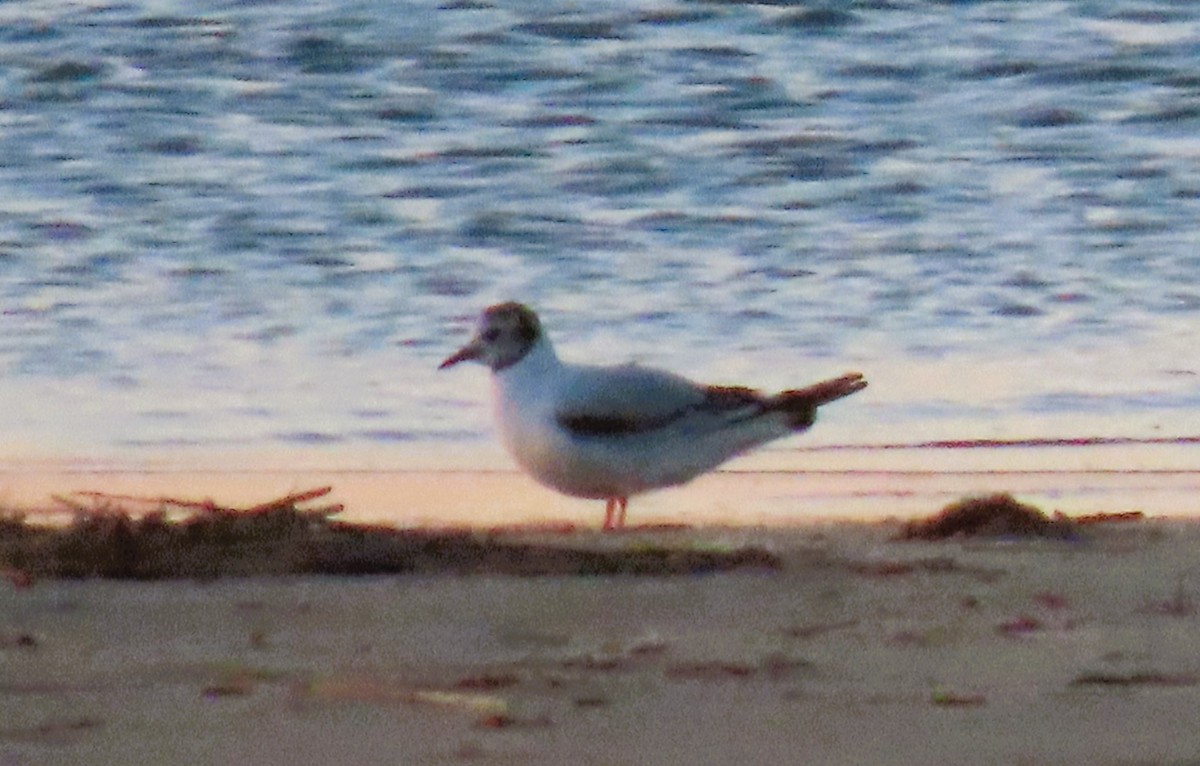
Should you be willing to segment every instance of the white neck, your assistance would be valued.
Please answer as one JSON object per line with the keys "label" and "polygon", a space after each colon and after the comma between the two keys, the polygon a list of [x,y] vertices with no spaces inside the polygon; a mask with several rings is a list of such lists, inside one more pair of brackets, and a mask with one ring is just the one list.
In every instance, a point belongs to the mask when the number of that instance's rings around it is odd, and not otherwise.
{"label": "white neck", "polygon": [[556,354],[550,341],[543,336],[531,347],[527,354],[514,364],[493,372],[493,378],[497,384],[505,387],[510,386],[522,380],[540,378],[552,373],[561,367],[561,363]]}

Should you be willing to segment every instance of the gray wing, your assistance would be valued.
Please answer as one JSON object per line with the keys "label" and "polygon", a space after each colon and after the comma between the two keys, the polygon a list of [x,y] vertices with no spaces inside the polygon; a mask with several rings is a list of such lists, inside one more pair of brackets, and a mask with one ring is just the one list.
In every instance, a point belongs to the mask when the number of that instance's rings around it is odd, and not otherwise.
{"label": "gray wing", "polygon": [[765,402],[759,394],[749,389],[698,385],[684,378],[667,372],[630,365],[609,368],[578,367],[576,377],[567,388],[556,414],[557,421],[566,430],[578,436],[620,436],[648,432],[675,424],[686,415],[697,413],[719,416],[723,421],[737,420],[759,414],[765,410]]}

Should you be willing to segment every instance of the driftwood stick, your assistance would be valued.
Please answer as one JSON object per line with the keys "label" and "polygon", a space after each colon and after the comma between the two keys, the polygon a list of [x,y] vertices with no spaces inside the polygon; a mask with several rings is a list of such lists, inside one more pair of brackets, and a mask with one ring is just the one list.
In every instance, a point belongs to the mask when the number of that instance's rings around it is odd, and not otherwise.
{"label": "driftwood stick", "polygon": [[147,505],[170,506],[186,509],[209,512],[227,511],[233,512],[238,509],[220,506],[210,499],[198,501],[164,496],[155,497],[114,494],[95,491],[77,491],[72,494],[82,497],[86,497],[96,501],[108,501],[120,503],[135,503]]}
{"label": "driftwood stick", "polygon": [[72,511],[79,512],[84,512],[91,513],[97,510],[94,506],[89,506],[65,496],[56,494],[50,496],[53,501],[65,506]]}
{"label": "driftwood stick", "polygon": [[[317,488],[289,494],[279,498],[245,508],[238,508],[219,505],[211,499],[195,500],[165,496],[144,496],[115,494],[96,491],[78,491],[69,496],[54,495],[54,500],[77,512],[97,512],[99,503],[134,503],[139,505],[162,507],[167,506],[195,512],[214,514],[223,513],[257,515],[290,508],[306,515],[325,517],[341,512],[345,508],[340,504],[333,504],[314,509],[297,509],[297,505],[324,497],[332,492],[331,485]],[[86,498],[94,504],[90,506],[75,498]]]}
{"label": "driftwood stick", "polygon": [[243,512],[249,514],[263,513],[293,507],[301,503],[316,499],[328,495],[332,490],[331,486],[317,488],[287,495],[274,500],[247,508]]}

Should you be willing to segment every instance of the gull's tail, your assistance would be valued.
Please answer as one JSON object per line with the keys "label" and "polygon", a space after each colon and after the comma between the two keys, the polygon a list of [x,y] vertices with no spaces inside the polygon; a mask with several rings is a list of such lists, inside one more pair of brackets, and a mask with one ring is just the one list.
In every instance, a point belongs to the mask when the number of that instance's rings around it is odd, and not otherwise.
{"label": "gull's tail", "polygon": [[839,377],[814,384],[801,389],[784,391],[768,400],[768,410],[785,413],[792,428],[798,431],[807,428],[815,421],[817,410],[820,406],[851,395],[868,386],[862,374],[858,373],[848,373]]}

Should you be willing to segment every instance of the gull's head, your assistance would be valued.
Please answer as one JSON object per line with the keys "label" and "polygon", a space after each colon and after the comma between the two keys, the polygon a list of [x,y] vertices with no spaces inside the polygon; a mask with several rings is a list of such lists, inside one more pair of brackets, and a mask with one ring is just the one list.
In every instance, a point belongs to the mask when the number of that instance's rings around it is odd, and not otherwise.
{"label": "gull's head", "polygon": [[464,361],[474,360],[496,371],[500,371],[520,361],[541,339],[543,335],[540,322],[536,314],[526,306],[512,301],[492,306],[483,311],[478,322],[475,333],[468,343],[441,363],[438,369],[444,369]]}

